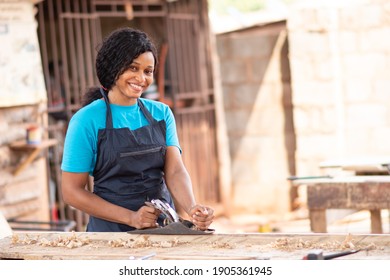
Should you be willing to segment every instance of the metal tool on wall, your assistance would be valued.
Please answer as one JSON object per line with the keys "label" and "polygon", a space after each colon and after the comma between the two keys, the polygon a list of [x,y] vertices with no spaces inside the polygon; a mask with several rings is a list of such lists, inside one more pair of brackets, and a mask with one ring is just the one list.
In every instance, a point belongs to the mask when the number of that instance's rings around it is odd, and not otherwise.
{"label": "metal tool on wall", "polygon": [[323,176],[291,176],[287,177],[287,180],[293,181],[298,180],[303,180],[320,179],[332,179],[333,177],[329,175],[325,175]]}

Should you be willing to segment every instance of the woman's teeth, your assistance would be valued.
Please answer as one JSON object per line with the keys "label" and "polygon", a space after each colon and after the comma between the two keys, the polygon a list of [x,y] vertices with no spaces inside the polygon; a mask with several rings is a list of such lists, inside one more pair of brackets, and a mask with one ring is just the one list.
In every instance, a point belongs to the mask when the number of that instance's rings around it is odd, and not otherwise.
{"label": "woman's teeth", "polygon": [[138,90],[142,90],[142,86],[136,84],[130,83],[130,86],[135,89]]}

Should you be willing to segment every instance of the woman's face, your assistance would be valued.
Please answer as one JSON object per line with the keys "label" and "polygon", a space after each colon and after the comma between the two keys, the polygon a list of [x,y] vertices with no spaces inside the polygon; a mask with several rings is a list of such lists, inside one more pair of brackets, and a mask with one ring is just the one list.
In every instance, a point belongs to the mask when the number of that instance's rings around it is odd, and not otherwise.
{"label": "woman's face", "polygon": [[150,52],[146,52],[135,58],[130,66],[124,73],[120,75],[114,86],[111,90],[110,94],[110,102],[120,105],[130,105],[136,103],[136,99],[140,97],[143,92],[153,83],[153,79],[154,65],[155,62],[153,54]]}

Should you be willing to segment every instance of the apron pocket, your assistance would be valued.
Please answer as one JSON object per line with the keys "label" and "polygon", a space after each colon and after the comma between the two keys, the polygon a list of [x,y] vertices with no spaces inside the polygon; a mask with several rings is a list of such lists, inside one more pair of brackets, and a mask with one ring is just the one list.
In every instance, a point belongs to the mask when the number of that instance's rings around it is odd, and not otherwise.
{"label": "apron pocket", "polygon": [[163,147],[161,146],[159,147],[158,147],[142,150],[138,151],[126,152],[120,152],[119,156],[122,157],[120,158],[127,157],[140,156],[149,154],[159,152],[163,150]]}

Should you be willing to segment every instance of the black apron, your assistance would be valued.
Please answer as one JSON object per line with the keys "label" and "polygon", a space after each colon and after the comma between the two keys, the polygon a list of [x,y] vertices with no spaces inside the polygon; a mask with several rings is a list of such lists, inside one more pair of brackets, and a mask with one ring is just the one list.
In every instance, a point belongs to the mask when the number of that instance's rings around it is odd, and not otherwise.
{"label": "black apron", "polygon": [[[166,150],[166,124],[164,120],[159,121],[155,120],[139,98],[137,104],[150,124],[131,131],[130,128],[122,128],[114,129],[113,124],[111,110],[106,94],[102,91],[103,96],[107,107],[106,118],[106,128],[98,131],[97,159],[93,174],[94,178],[94,193],[104,199],[112,203],[126,208],[135,211],[144,205],[144,202],[153,199],[160,199],[167,202],[174,207],[172,198],[165,184],[163,177],[163,173]],[[113,222],[90,216],[87,231],[92,232],[123,232],[136,229],[130,226]],[[157,222],[162,226],[164,217],[160,216]]]}

